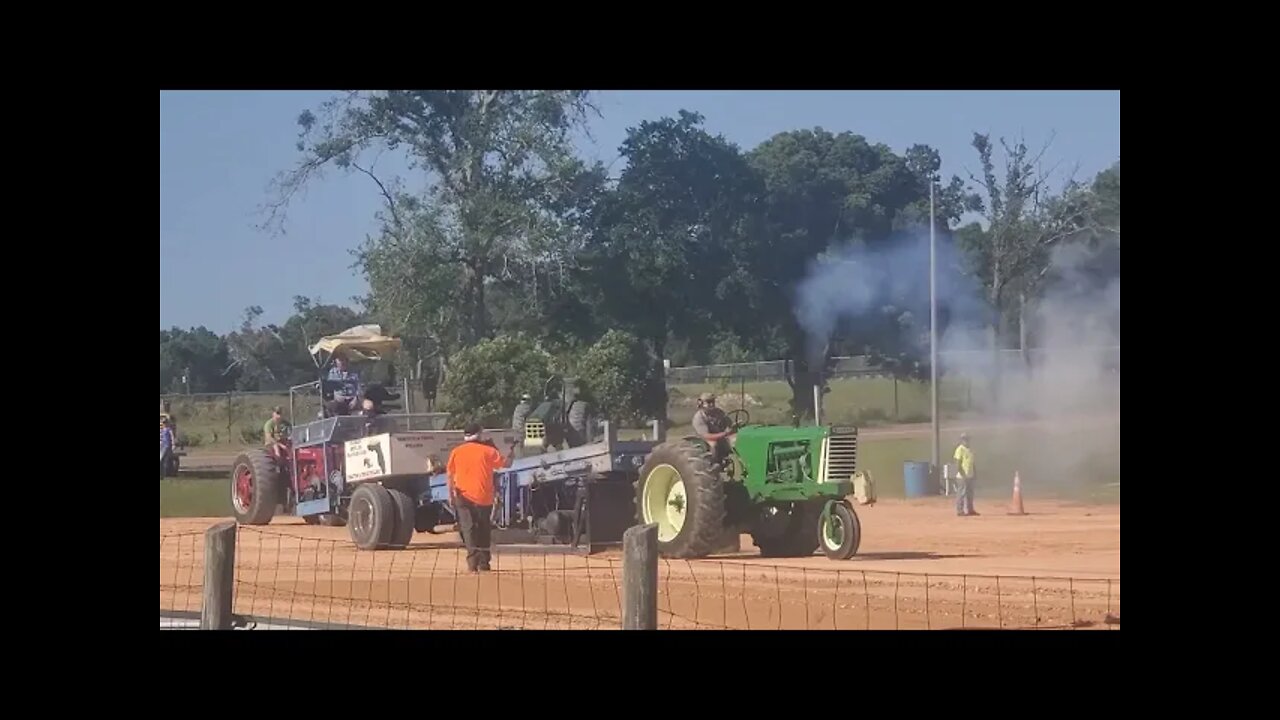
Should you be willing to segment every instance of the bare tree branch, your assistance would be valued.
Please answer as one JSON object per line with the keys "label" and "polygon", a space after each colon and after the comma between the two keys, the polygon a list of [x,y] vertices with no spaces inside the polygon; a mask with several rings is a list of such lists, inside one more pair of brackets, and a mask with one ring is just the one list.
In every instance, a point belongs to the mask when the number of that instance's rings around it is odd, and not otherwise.
{"label": "bare tree branch", "polygon": [[373,173],[371,169],[366,169],[356,162],[352,162],[352,167],[368,176],[378,187],[385,200],[392,217],[397,238],[403,241],[404,230],[404,226],[397,208],[395,200],[383,182]]}

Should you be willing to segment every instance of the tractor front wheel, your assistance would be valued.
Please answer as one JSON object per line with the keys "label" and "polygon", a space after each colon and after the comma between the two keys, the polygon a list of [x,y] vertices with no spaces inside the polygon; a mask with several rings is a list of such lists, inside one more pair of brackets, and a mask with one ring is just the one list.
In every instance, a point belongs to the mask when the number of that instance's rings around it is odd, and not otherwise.
{"label": "tractor front wheel", "polygon": [[640,523],[658,525],[658,549],[661,554],[676,558],[692,558],[706,556],[715,550],[723,534],[726,515],[725,491],[721,478],[714,469],[710,453],[696,443],[685,441],[677,441],[660,445],[651,452],[641,470],[637,486],[637,509]]}
{"label": "tractor front wheel", "polygon": [[350,502],[348,517],[348,528],[352,541],[360,550],[377,550],[388,546],[395,528],[396,514],[395,503],[387,489],[375,483],[361,484],[353,493]]}
{"label": "tractor front wheel", "polygon": [[233,513],[238,523],[246,525],[264,525],[270,522],[283,496],[283,483],[276,461],[263,449],[255,449],[239,455],[233,465],[231,480],[231,497]]}
{"label": "tractor front wheel", "polygon": [[820,545],[825,555],[832,560],[846,560],[855,555],[860,544],[861,534],[860,522],[854,510],[842,501],[832,503],[829,513],[824,515],[820,523]]}

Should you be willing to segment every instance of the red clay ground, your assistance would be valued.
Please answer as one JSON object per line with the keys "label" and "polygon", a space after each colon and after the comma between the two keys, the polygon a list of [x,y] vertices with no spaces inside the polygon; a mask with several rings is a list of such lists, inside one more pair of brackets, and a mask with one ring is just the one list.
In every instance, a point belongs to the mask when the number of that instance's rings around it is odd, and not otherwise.
{"label": "red clay ground", "polygon": [[[695,561],[660,561],[660,625],[672,628],[882,629],[988,627],[1106,627],[1106,616],[1120,616],[1120,506],[1091,506],[1054,502],[1028,502],[1028,516],[1007,516],[1004,504],[978,504],[979,517],[957,518],[945,498],[886,502],[857,509],[864,528],[860,553],[848,562],[833,562],[822,556],[788,560],[761,560],[747,535],[742,538],[742,553]],[[356,552],[345,529],[307,526],[285,517],[267,527],[239,527],[235,610],[238,614],[333,624],[401,628],[617,628],[622,571],[619,554],[605,553],[586,558],[574,555],[498,553],[494,573],[477,576],[466,574],[457,534],[417,535],[408,550]],[[204,530],[218,519],[161,519],[161,609],[199,610]]]}

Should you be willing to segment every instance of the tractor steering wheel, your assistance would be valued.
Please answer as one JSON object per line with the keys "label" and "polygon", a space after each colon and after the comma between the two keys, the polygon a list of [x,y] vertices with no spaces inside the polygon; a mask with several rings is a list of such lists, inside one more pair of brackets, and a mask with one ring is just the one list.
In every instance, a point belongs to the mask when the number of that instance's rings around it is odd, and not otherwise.
{"label": "tractor steering wheel", "polygon": [[[750,417],[749,412],[744,409],[736,409],[727,413],[732,420],[731,428],[736,431],[738,429],[750,423]],[[737,419],[741,414],[742,420]]]}

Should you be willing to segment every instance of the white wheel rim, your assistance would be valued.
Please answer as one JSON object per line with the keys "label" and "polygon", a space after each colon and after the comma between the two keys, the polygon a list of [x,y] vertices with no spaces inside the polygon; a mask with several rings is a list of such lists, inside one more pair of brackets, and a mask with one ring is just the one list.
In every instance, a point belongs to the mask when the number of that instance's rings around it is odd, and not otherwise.
{"label": "white wheel rim", "polygon": [[670,464],[663,464],[654,468],[648,475],[645,481],[641,505],[642,518],[646,524],[652,523],[658,525],[658,538],[660,542],[670,542],[679,534],[684,524],[688,508],[688,502],[681,474]]}
{"label": "white wheel rim", "polygon": [[[233,506],[237,512],[243,515],[249,513],[252,501],[253,485],[254,480],[251,467],[242,464],[237,466],[233,472],[231,487],[231,497]],[[249,478],[249,484],[250,502],[243,501],[240,494],[240,478],[242,474],[248,474]]]}
{"label": "white wheel rim", "polygon": [[827,548],[833,551],[839,550],[844,541],[847,530],[844,526],[844,522],[836,512],[832,511],[827,517],[823,524],[822,541]]}
{"label": "white wheel rim", "polygon": [[371,534],[374,510],[372,501],[365,497],[353,498],[349,513],[349,523],[359,537]]}

